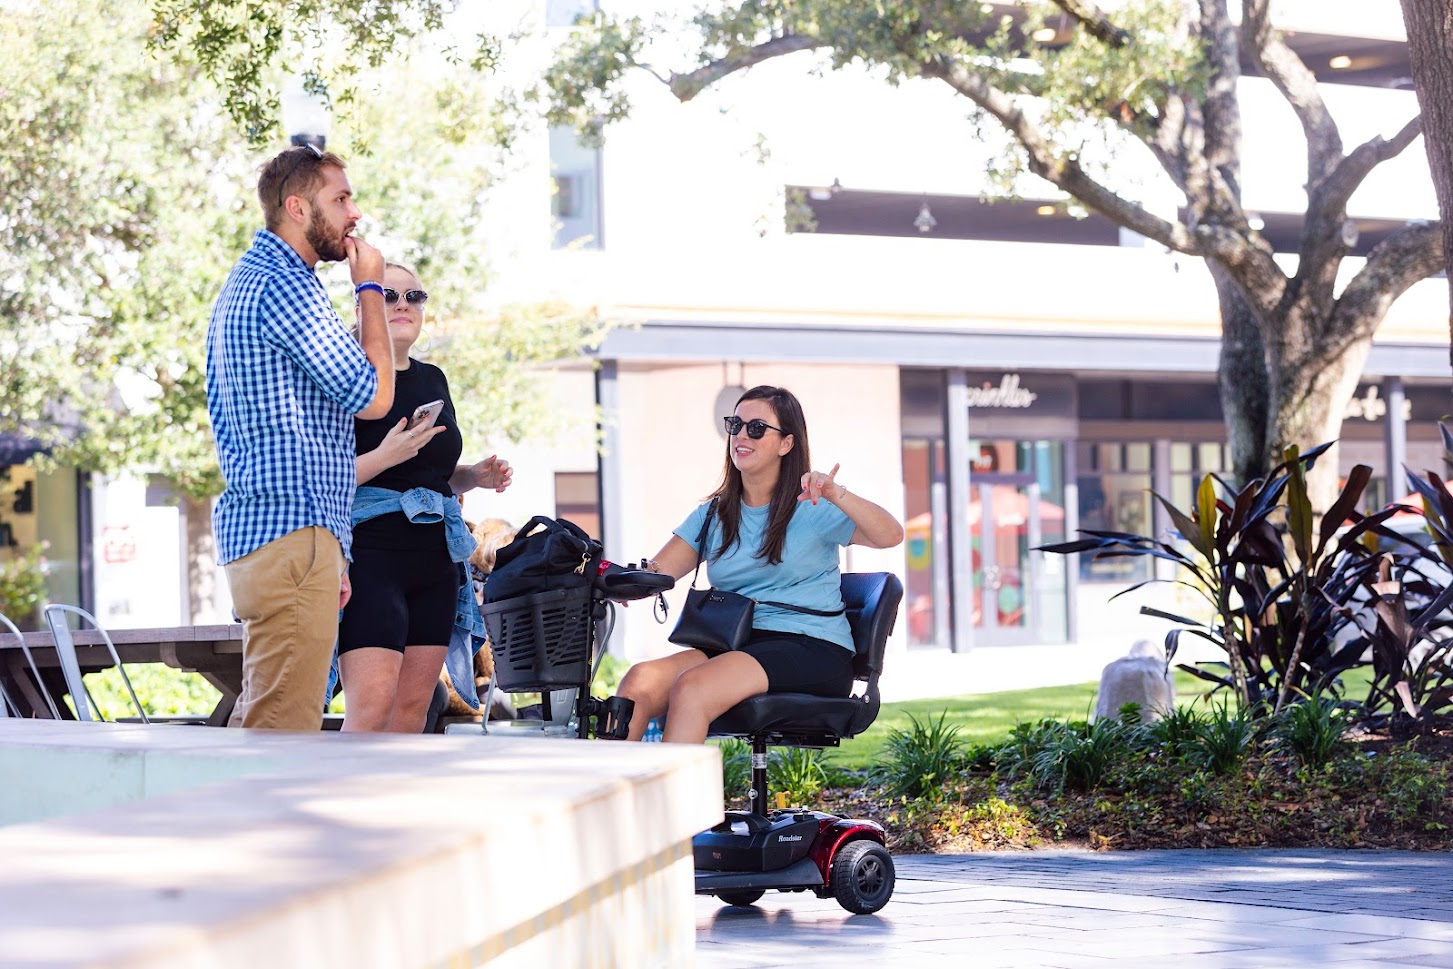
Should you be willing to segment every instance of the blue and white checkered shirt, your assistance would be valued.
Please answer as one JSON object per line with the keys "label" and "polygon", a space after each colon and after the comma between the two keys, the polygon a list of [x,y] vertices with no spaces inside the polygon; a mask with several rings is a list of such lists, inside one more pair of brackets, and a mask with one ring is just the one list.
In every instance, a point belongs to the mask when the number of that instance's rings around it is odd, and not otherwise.
{"label": "blue and white checkered shirt", "polygon": [[221,563],[231,562],[296,529],[317,525],[329,528],[351,560],[351,505],[356,483],[353,415],[367,406],[378,392],[378,377],[361,348],[345,328],[317,275],[290,245],[268,230],[262,230],[227,279],[214,306],[208,330],[206,385],[209,412],[225,486],[213,516]]}

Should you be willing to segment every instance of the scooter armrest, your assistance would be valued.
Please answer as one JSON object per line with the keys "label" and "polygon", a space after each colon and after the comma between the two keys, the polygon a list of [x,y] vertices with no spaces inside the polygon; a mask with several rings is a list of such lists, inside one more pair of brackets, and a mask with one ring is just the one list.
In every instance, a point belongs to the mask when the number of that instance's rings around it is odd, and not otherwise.
{"label": "scooter armrest", "polygon": [[612,563],[595,579],[595,588],[604,597],[618,601],[627,601],[644,599],[673,588],[674,580],[671,576],[645,570],[621,567]]}

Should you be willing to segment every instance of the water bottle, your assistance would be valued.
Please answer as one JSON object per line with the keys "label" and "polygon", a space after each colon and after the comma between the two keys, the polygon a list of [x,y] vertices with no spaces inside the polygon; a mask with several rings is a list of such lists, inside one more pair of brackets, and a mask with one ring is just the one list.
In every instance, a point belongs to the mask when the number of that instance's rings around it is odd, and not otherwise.
{"label": "water bottle", "polygon": [[658,718],[651,718],[648,722],[646,731],[642,739],[645,742],[661,742],[663,737],[661,722]]}

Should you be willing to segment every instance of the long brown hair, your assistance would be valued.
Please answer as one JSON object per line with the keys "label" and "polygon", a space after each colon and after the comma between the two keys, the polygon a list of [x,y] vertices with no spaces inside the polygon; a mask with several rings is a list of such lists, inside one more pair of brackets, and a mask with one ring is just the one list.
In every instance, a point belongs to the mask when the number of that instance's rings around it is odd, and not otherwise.
{"label": "long brown hair", "polygon": [[[770,502],[769,519],[762,543],[755,555],[773,565],[780,564],[788,527],[798,504],[797,497],[801,491],[801,478],[811,469],[810,452],[805,419],[799,400],[785,388],[760,385],[747,390],[738,400],[736,405],[748,400],[763,400],[772,408],[775,418],[773,423],[794,440],[793,449],[781,457],[779,477]],[[716,502],[715,513],[722,526],[722,543],[710,558],[717,559],[738,542],[743,492],[742,475],[731,460],[731,436],[728,436],[722,484],[708,497]]]}

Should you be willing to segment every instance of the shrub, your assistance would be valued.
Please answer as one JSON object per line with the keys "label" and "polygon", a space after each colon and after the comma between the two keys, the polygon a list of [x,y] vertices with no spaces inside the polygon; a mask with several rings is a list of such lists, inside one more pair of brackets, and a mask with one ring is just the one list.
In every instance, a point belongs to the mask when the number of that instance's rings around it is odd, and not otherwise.
{"label": "shrub", "polygon": [[1274,718],[1273,732],[1307,768],[1318,769],[1327,764],[1340,747],[1348,725],[1346,711],[1335,699],[1316,693],[1286,708]]}
{"label": "shrub", "polygon": [[1141,611],[1177,625],[1167,636],[1167,652],[1172,654],[1182,635],[1196,635],[1226,652],[1226,662],[1179,668],[1231,690],[1244,711],[1282,709],[1296,693],[1360,664],[1366,643],[1339,645],[1336,634],[1350,622],[1350,607],[1377,566],[1378,559],[1362,540],[1391,533],[1382,524],[1398,510],[1392,507],[1364,516],[1354,511],[1371,477],[1371,467],[1357,464],[1348,475],[1345,487],[1317,523],[1307,488],[1306,472],[1330,445],[1321,445],[1303,454],[1296,446],[1287,447],[1282,464],[1236,491],[1213,475],[1205,475],[1196,491],[1194,506],[1183,511],[1153,492],[1175,527],[1177,539],[1084,529],[1082,538],[1041,547],[1053,553],[1153,557],[1179,566],[1174,581],[1195,591],[1211,608],[1210,618],[1188,618],[1145,606]]}
{"label": "shrub", "polygon": [[46,577],[48,570],[45,554],[49,543],[42,542],[31,546],[0,562],[0,612],[23,630],[38,628],[37,611],[46,599]]}
{"label": "shrub", "polygon": [[1066,789],[1084,791],[1096,788],[1114,765],[1128,758],[1133,752],[1132,740],[1134,728],[1118,720],[1104,719],[1087,723],[1083,722],[1061,725],[1059,730],[1044,731],[1041,745],[1033,757],[1029,773],[1040,790],[1062,791]]}
{"label": "shrub", "polygon": [[[126,673],[148,716],[170,716],[206,713],[212,710],[220,699],[220,693],[199,674],[187,672],[157,664],[127,664]],[[135,709],[118,672],[114,667],[84,676],[84,681],[97,708],[108,719],[135,716]]]}
{"label": "shrub", "polygon": [[747,742],[736,738],[727,738],[718,742],[722,760],[724,798],[727,803],[736,803],[745,798],[751,782],[751,748]]}
{"label": "shrub", "polygon": [[1186,760],[1218,776],[1223,776],[1239,768],[1246,758],[1255,732],[1250,718],[1241,710],[1232,711],[1229,704],[1223,700],[1213,713],[1200,722],[1197,734],[1186,749]]}
{"label": "shrub", "polygon": [[1392,821],[1400,826],[1423,819],[1425,829],[1441,828],[1444,802],[1449,793],[1448,766],[1444,763],[1435,763],[1424,755],[1409,749],[1391,754],[1376,772],[1383,802]]}
{"label": "shrub", "polygon": [[826,784],[827,777],[822,762],[822,751],[810,748],[790,747],[771,749],[768,759],[768,787],[779,800],[785,800],[789,806],[805,806],[813,802]]}
{"label": "shrub", "polygon": [[1008,777],[1026,777],[1032,774],[1036,757],[1047,744],[1057,741],[1058,735],[1069,728],[1064,724],[1048,718],[1035,723],[1019,723],[1011,729],[1009,739],[995,751],[994,758],[1000,772]]}
{"label": "shrub", "polygon": [[1147,741],[1158,746],[1172,759],[1183,759],[1200,740],[1203,728],[1203,717],[1191,706],[1177,706],[1145,727],[1143,734]]}
{"label": "shrub", "polygon": [[928,798],[935,801],[942,796],[944,785],[952,776],[964,769],[967,761],[967,749],[960,735],[961,725],[947,723],[945,710],[936,721],[921,722],[910,714],[910,726],[906,729],[894,729],[887,738],[884,747],[885,762],[878,773],[879,779],[892,797]]}
{"label": "shrub", "polygon": [[592,680],[590,694],[597,696],[610,696],[615,695],[622,679],[631,664],[621,657],[606,652],[601,658],[600,664]]}
{"label": "shrub", "polygon": [[984,772],[992,771],[996,768],[998,748],[991,744],[981,743],[973,743],[967,747],[964,756],[964,770]]}

